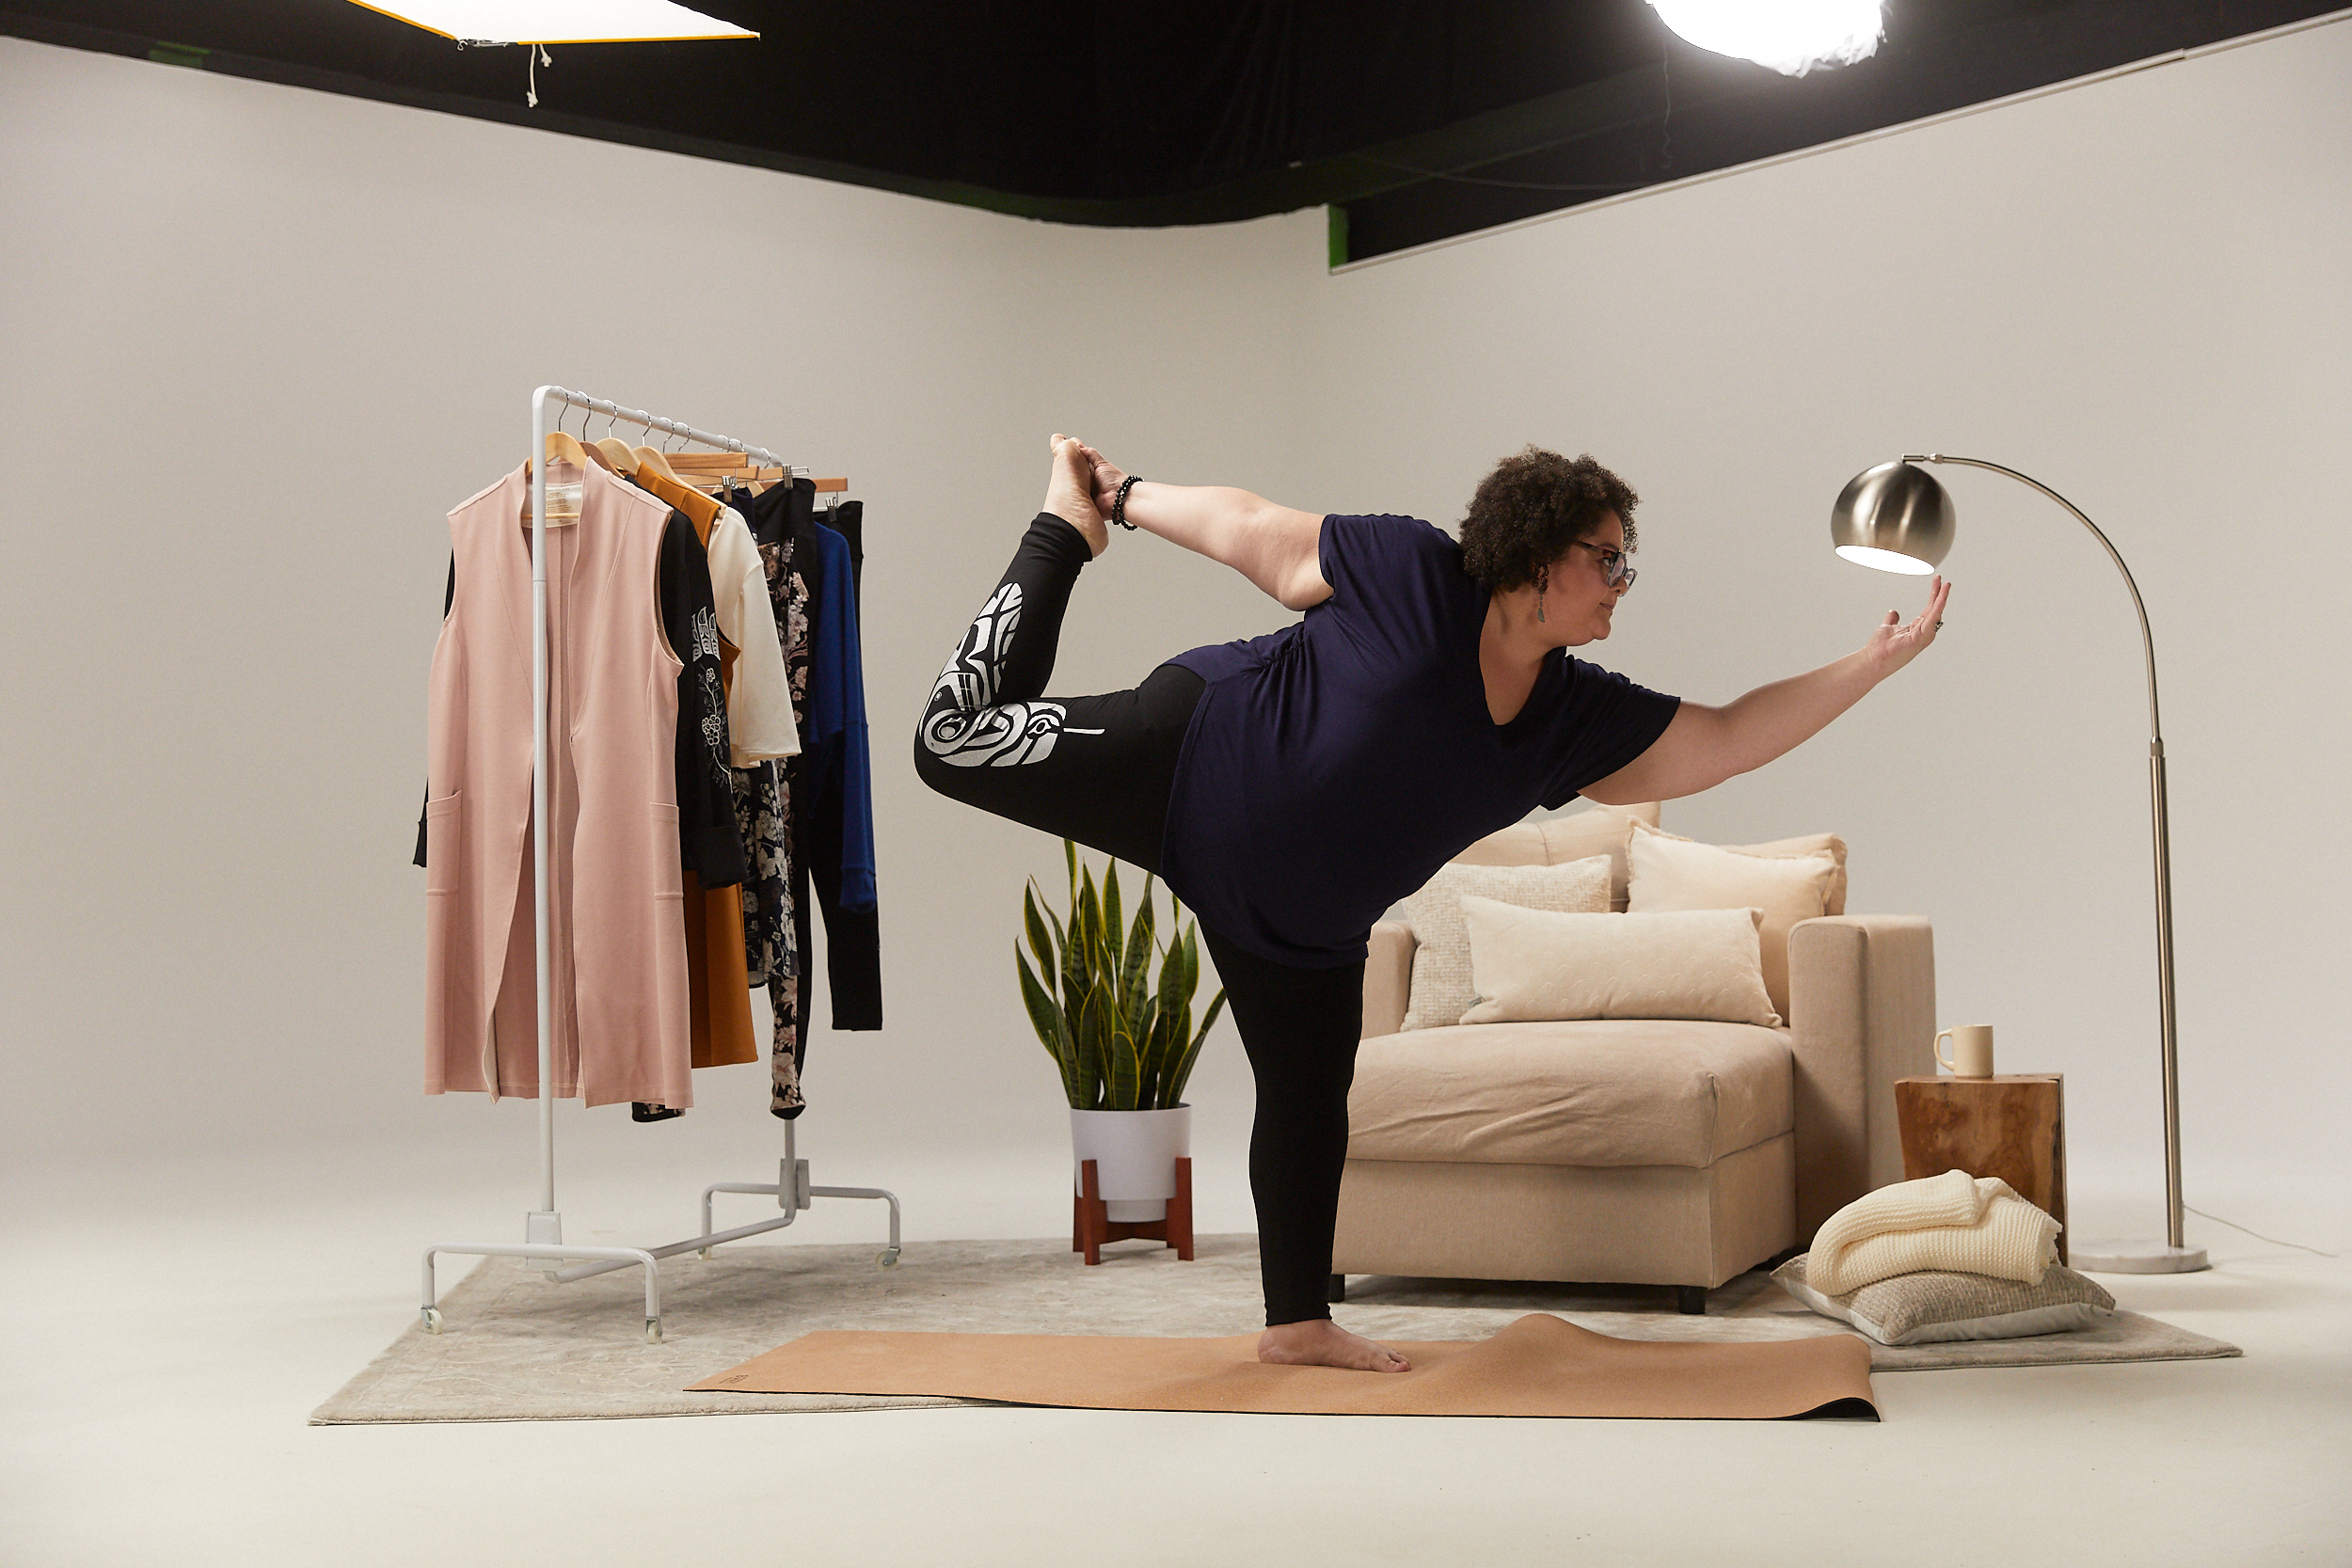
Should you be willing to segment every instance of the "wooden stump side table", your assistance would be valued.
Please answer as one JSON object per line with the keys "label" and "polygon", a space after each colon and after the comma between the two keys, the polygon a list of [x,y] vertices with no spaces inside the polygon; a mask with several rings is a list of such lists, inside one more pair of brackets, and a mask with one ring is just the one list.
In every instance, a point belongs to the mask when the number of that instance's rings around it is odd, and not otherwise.
{"label": "wooden stump side table", "polygon": [[[1942,1076],[1898,1078],[1893,1085],[1906,1180],[1932,1177],[1957,1167],[1977,1178],[1995,1177],[2064,1225],[2067,1216],[2061,1074],[2005,1074],[1980,1079]],[[2058,1238],[2059,1262],[2068,1261],[2068,1237],[2062,1228]]]}

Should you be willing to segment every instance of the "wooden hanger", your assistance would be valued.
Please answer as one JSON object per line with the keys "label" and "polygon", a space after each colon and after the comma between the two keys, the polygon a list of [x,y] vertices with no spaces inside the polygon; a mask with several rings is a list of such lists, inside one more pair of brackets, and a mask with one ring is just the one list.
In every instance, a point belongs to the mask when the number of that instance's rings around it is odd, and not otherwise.
{"label": "wooden hanger", "polygon": [[[694,451],[670,454],[670,462],[675,471],[689,479],[704,476],[741,475],[758,469],[757,460],[744,453],[729,451]],[[776,472],[772,467],[762,471]]]}
{"label": "wooden hanger", "polygon": [[[669,454],[672,469],[688,482],[703,487],[727,478],[751,485],[755,493],[770,483],[789,481],[792,472],[787,467],[761,467],[757,461],[745,454],[731,452],[694,452]],[[846,493],[850,483],[846,477],[818,478],[813,481],[817,493]]]}
{"label": "wooden hanger", "polygon": [[758,494],[770,483],[789,478],[788,468],[760,467],[756,460],[738,452],[693,452],[671,454],[672,467],[690,483],[707,491],[723,491],[732,484]]}
{"label": "wooden hanger", "polygon": [[599,444],[587,442],[584,437],[587,421],[583,420],[582,436],[576,443],[582,454],[591,462],[609,472],[618,472],[610,455],[604,451]]}
{"label": "wooden hanger", "polygon": [[638,461],[638,476],[641,480],[647,469],[677,484],[683,485],[685,482],[673,470],[664,453],[651,446],[637,446],[633,450]]}
{"label": "wooden hanger", "polygon": [[633,478],[640,465],[632,448],[617,438],[609,436],[593,443],[594,449],[603,454],[607,461],[605,466],[623,477]]}
{"label": "wooden hanger", "polygon": [[[593,465],[590,454],[574,436],[559,428],[547,435],[544,456],[548,468],[548,525],[553,527],[578,523],[583,499],[584,472]],[[567,483],[555,479],[556,465],[567,465],[583,476],[580,481]],[[529,523],[531,511],[528,483],[522,510],[523,522]],[[526,482],[532,472],[529,461],[523,468]],[[593,461],[601,465],[603,456],[599,452]]]}
{"label": "wooden hanger", "polygon": [[604,460],[600,452],[593,458],[580,441],[568,433],[559,428],[547,435],[545,455],[549,464],[561,462],[569,464],[583,470],[593,465],[610,468],[610,463]]}

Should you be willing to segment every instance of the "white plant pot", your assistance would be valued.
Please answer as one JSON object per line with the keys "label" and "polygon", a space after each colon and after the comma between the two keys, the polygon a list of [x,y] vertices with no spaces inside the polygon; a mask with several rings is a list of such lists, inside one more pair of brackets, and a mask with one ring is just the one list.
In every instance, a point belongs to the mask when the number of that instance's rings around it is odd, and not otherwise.
{"label": "white plant pot", "polygon": [[1168,1200],[1175,1195],[1175,1160],[1189,1153],[1189,1104],[1152,1111],[1070,1110],[1073,1153],[1073,1192],[1083,1192],[1083,1161],[1096,1161],[1099,1194],[1104,1200],[1108,1221],[1138,1224],[1166,1219]]}

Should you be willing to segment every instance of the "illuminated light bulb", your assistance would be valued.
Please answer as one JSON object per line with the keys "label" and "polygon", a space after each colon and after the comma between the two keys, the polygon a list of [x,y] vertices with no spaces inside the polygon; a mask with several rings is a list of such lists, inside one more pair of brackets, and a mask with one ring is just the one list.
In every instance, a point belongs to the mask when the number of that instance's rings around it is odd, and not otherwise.
{"label": "illuminated light bulb", "polygon": [[1872,55],[1883,35],[1880,0],[1649,0],[1670,29],[1689,42],[1708,51],[1755,61],[1788,75],[1803,75],[1819,67],[1851,65]]}
{"label": "illuminated light bulb", "polygon": [[1937,569],[1933,563],[1893,551],[1860,546],[1837,546],[1835,553],[1849,562],[1880,570],[1906,575],[1930,575]]}
{"label": "illuminated light bulb", "polygon": [[758,34],[667,0],[355,0],[367,8],[455,40],[475,42],[557,44],[585,42],[756,38]]}

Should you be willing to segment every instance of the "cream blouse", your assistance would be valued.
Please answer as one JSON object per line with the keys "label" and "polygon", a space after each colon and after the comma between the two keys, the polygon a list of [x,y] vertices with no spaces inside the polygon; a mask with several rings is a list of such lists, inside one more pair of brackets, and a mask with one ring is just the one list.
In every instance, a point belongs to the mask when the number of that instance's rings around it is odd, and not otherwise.
{"label": "cream blouse", "polygon": [[763,760],[798,754],[802,749],[793,714],[783,653],[763,563],[746,520],[735,510],[723,508],[711,530],[707,549],[720,630],[739,651],[727,704],[732,766],[744,768]]}

